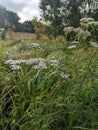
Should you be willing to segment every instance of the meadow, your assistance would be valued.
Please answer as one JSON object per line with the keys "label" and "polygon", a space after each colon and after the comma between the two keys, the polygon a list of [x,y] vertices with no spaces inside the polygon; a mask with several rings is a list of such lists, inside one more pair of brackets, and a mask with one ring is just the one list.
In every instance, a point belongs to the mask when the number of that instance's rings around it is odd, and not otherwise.
{"label": "meadow", "polygon": [[59,37],[55,40],[51,39],[47,40],[40,39],[42,40],[25,40],[21,39],[11,40],[0,40],[0,118],[0,130],[98,130],[98,47],[92,45],[88,43],[84,43],[70,42],[66,41],[63,37]]}

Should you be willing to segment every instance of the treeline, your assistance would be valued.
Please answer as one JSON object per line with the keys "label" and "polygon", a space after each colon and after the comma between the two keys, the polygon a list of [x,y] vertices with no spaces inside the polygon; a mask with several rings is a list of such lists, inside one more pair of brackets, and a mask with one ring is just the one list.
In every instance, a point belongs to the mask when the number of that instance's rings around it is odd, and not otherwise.
{"label": "treeline", "polygon": [[50,36],[51,35],[55,37],[59,35],[64,35],[64,30],[63,32],[64,27],[68,26],[79,27],[80,25],[80,19],[84,17],[91,17],[98,21],[98,8],[95,7],[98,7],[98,2],[95,2],[98,0],[53,0],[41,0],[39,5],[41,13],[41,18],[42,19],[38,20],[35,18],[30,21],[25,21],[24,23],[20,23],[19,20],[20,20],[19,16],[15,13],[11,11],[7,10],[2,6],[0,6],[0,26],[1,28],[5,28],[6,30],[10,29],[19,32],[34,32],[39,36],[42,34],[47,34],[45,35]]}
{"label": "treeline", "polygon": [[12,30],[18,32],[27,32],[34,33],[35,32],[34,27],[32,23],[32,21],[26,21],[22,23],[19,22],[20,19],[18,15],[17,14],[17,13],[7,10],[6,9],[6,8],[1,5],[0,6],[0,28],[4,28],[6,30]]}

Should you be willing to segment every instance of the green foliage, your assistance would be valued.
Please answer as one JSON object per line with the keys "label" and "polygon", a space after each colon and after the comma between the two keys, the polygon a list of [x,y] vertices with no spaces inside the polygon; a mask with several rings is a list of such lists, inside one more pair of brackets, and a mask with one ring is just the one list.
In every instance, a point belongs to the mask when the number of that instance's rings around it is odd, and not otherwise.
{"label": "green foliage", "polygon": [[4,40],[6,39],[6,31],[4,30],[1,35],[1,39]]}
{"label": "green foliage", "polygon": [[41,18],[39,21],[36,17],[32,20],[32,24],[34,27],[35,32],[37,35],[37,39],[39,39],[41,35],[41,34],[45,34],[45,30],[46,26],[42,23]]}
{"label": "green foliage", "polygon": [[71,40],[76,40],[80,42],[81,43],[87,43],[85,42],[89,43],[90,40],[94,41],[98,41],[98,21],[96,21],[92,18],[84,18],[80,19],[80,27],[76,28],[75,28],[71,26],[66,27],[62,30],[64,31],[66,40],[70,41]]}
{"label": "green foliage", "polygon": [[83,18],[82,20],[81,18],[80,24],[83,29],[88,31],[92,33],[91,34],[92,39],[96,41],[97,40],[98,42],[98,35],[97,37],[98,33],[98,21],[93,20],[95,19],[89,18]]}
{"label": "green foliage", "polygon": [[40,8],[42,11],[42,16],[47,24],[48,25],[47,28],[50,33],[53,34],[54,38],[55,37],[58,35],[63,33],[62,30],[64,26],[62,23],[63,21],[62,22],[63,18],[63,15],[62,17],[63,13],[61,13],[60,9],[62,9],[63,4],[64,3],[60,1],[62,0],[55,0],[54,2],[51,0],[41,0],[40,7]]}
{"label": "green foliage", "polygon": [[25,32],[34,33],[34,31],[35,33],[34,28],[32,24],[32,21],[25,21],[24,23],[20,23],[19,20],[20,19],[18,15],[14,12],[8,10],[7,11],[5,7],[1,6],[0,7],[0,20],[1,18],[0,22],[0,26],[1,28],[5,28],[5,30],[11,30],[21,32]]}
{"label": "green foliage", "polygon": [[64,34],[63,29],[64,27],[69,25],[72,26],[76,27],[80,25],[79,24],[80,19],[82,16],[80,12],[79,7],[82,3],[82,1],[76,0],[69,0],[65,1],[59,0],[55,0],[53,3],[52,0],[48,1],[50,0],[41,0],[40,7],[40,8],[42,11],[42,16],[45,21],[46,22],[48,26],[47,27],[47,31],[50,32],[51,35],[52,33],[55,38],[56,36]]}
{"label": "green foliage", "polygon": [[[83,3],[87,3],[87,1],[79,0],[55,0],[53,3],[52,0],[48,1],[50,0],[41,0],[40,6],[41,12],[42,10],[42,15],[43,19],[47,24],[49,26],[45,27],[47,28],[46,31],[49,32],[48,35],[52,34],[55,37],[59,35],[60,35],[64,34],[63,29],[66,26],[72,26],[76,28],[76,27],[80,26],[80,19],[85,16],[85,12],[88,13],[86,14],[87,16],[95,18],[95,20],[97,20],[97,16],[98,10],[92,9],[94,10],[89,9],[89,12],[86,12],[85,8],[86,6],[87,5],[83,6]],[[91,5],[93,1],[88,1],[89,5],[92,6],[95,4]]]}
{"label": "green foliage", "polygon": [[91,17],[95,19],[97,22],[98,20],[98,9],[95,10],[95,11],[91,13]]}
{"label": "green foliage", "polygon": [[33,33],[35,32],[34,28],[34,24],[33,26],[32,21],[25,21],[24,23],[23,21],[22,28],[20,31],[26,32]]}
{"label": "green foliage", "polygon": [[4,39],[5,37],[5,33],[3,32],[5,32],[4,28],[0,28],[0,39]]}
{"label": "green foliage", "polygon": [[82,1],[80,0],[67,0],[68,4],[67,5],[66,11],[67,15],[65,16],[67,20],[67,24],[74,27],[78,27],[80,22],[81,17],[82,19],[82,14],[80,13],[79,6],[83,5],[82,4]]}
{"label": "green foliage", "polygon": [[15,13],[11,11],[5,10],[7,9],[2,6],[0,6],[0,19],[1,17],[0,23],[0,27],[7,29],[10,28],[10,30],[13,25],[17,26],[19,21],[19,18],[16,13]]}
{"label": "green foliage", "polygon": [[[3,130],[33,130],[31,129],[38,130],[75,130],[81,130],[85,129],[90,130],[90,129],[94,130],[98,130],[98,111],[97,113],[98,102],[98,49],[94,47],[87,44],[78,44],[76,48],[72,49],[67,48],[73,44],[65,41],[39,41],[34,41],[40,43],[40,48],[33,48],[29,47],[32,41],[21,40],[13,41],[7,41],[5,42],[0,40],[0,118],[1,116],[0,125],[0,129]],[[5,61],[9,59],[29,59],[33,57],[45,58],[46,60],[47,69],[42,70],[40,69],[33,69],[33,65],[21,64],[22,69],[18,70],[11,70],[10,65],[6,65]],[[58,60],[58,66],[51,66],[51,60]]]}

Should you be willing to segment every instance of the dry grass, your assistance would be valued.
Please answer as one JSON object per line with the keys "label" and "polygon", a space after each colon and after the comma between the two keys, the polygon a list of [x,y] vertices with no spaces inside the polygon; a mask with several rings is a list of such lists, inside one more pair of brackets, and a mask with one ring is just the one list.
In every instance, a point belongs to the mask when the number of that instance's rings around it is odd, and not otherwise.
{"label": "dry grass", "polygon": [[[33,39],[33,40],[37,39],[37,35],[34,33],[26,33],[18,32],[8,31],[6,34],[6,38],[9,39]],[[42,36],[39,38],[44,39],[46,39],[44,40],[48,39],[48,37],[44,35],[40,35]]]}

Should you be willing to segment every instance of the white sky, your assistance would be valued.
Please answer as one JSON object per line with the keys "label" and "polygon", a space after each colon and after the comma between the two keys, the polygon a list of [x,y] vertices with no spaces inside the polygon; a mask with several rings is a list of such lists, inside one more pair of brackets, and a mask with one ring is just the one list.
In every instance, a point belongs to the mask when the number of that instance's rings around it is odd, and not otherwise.
{"label": "white sky", "polygon": [[0,5],[2,5],[6,7],[6,9],[11,11],[16,12],[21,19],[20,21],[22,22],[26,20],[31,20],[34,16],[38,18],[40,18],[40,13],[39,6],[40,0],[0,0]]}

